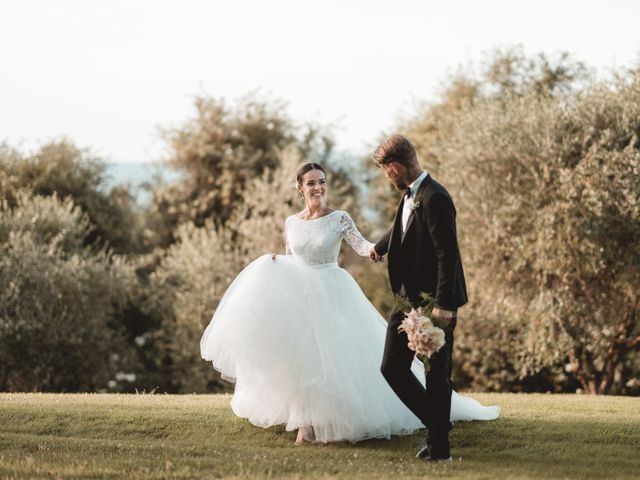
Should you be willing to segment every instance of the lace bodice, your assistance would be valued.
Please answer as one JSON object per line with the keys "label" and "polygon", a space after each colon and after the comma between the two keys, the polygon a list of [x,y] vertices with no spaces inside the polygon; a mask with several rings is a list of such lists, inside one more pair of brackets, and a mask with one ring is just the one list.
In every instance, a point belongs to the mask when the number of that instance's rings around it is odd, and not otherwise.
{"label": "lace bodice", "polygon": [[308,265],[315,265],[336,262],[339,252],[342,238],[361,256],[368,256],[371,248],[374,244],[366,240],[358,230],[349,214],[343,211],[336,210],[318,219],[304,220],[295,215],[289,216],[285,222],[285,231],[287,255],[291,255]]}

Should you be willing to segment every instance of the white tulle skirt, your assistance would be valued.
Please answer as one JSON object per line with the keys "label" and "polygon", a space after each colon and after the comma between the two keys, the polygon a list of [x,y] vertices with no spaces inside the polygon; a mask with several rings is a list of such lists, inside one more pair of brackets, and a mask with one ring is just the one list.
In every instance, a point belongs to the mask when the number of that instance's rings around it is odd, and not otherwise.
{"label": "white tulle skirt", "polygon": [[[346,440],[357,441],[369,438],[388,438],[392,435],[409,434],[424,426],[395,395],[380,372],[387,323],[365,296],[350,274],[335,263],[311,266],[305,265],[291,257],[279,255],[274,262],[269,255],[264,255],[249,264],[229,286],[201,340],[201,353],[226,379],[236,383],[231,406],[235,414],[262,428],[284,423],[289,431],[312,425],[317,440],[323,442]],[[451,420],[495,419],[499,414],[499,407],[484,407],[475,400],[455,393],[452,398]],[[424,385],[423,365],[416,360],[411,368]]]}

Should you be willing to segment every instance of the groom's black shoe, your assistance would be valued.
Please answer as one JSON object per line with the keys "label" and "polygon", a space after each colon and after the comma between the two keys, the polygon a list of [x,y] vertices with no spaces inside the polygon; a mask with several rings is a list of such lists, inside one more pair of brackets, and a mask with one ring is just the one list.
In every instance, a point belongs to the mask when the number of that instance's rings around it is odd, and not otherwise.
{"label": "groom's black shoe", "polygon": [[448,443],[444,445],[429,445],[428,452],[428,458],[425,460],[432,462],[446,462],[451,461],[451,457],[449,448]]}
{"label": "groom's black shoe", "polygon": [[425,461],[432,462],[451,462],[452,458],[448,449],[438,449],[434,448],[427,443],[427,439],[425,438],[415,457]]}
{"label": "groom's black shoe", "polygon": [[[417,452],[416,457],[417,458],[427,461],[451,461],[451,459],[448,448],[432,448],[428,432],[424,439]],[[453,430],[453,423],[449,422],[449,431]]]}

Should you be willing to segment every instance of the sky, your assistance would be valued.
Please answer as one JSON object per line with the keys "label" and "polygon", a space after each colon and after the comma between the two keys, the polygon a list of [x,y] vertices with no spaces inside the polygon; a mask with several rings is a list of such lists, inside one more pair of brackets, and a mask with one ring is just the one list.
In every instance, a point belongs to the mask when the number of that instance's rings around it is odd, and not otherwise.
{"label": "sky", "polygon": [[442,81],[460,65],[481,61],[493,49],[521,45],[527,54],[567,52],[602,72],[640,60],[640,2],[632,0],[441,1],[277,0],[174,1],[120,0],[3,0],[0,4],[0,140],[28,151],[50,140],[65,136],[110,162],[153,161],[167,154],[159,129],[178,127],[194,115],[193,98],[202,93],[231,103],[250,92],[287,101],[289,113],[295,121],[334,124],[338,149],[362,155],[372,148],[382,132],[392,131],[399,116],[411,112],[418,103],[435,99]]}

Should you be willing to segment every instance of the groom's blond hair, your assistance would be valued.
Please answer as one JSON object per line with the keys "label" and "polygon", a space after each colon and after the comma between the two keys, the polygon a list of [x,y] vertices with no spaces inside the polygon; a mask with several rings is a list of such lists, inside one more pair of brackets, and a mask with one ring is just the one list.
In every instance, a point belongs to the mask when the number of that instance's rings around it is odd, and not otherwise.
{"label": "groom's blond hair", "polygon": [[396,162],[406,167],[408,167],[417,162],[416,150],[411,142],[405,137],[396,133],[384,140],[376,149],[373,154],[373,161],[378,167]]}

